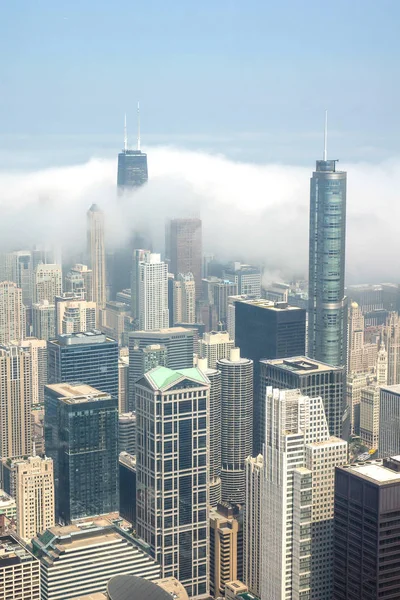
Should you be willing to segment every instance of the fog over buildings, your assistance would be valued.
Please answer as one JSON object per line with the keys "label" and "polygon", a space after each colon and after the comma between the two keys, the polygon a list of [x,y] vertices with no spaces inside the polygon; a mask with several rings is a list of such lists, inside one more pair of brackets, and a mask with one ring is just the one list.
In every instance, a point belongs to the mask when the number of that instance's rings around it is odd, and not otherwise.
{"label": "fog over buildings", "polygon": [[[149,163],[149,183],[131,196],[117,197],[115,186],[116,160],[94,158],[84,164],[31,171],[0,171],[2,233],[0,251],[30,246],[36,243],[61,243],[66,250],[82,246],[85,235],[85,213],[94,201],[105,211],[107,247],[124,245],[132,227],[149,232],[155,248],[163,248],[165,219],[169,216],[202,216],[204,236],[204,250],[222,259],[229,259],[233,256],[263,265],[267,272],[273,272],[273,278],[306,275],[308,259],[308,216],[310,167],[269,164],[260,165],[234,161],[223,156],[171,147],[152,147]],[[400,216],[397,193],[400,183],[400,160],[395,159],[377,164],[359,163],[353,164],[339,163],[340,168],[348,172],[346,279],[348,283],[379,280],[394,280],[400,276],[400,267],[392,259],[400,250],[400,240],[395,229]]]}

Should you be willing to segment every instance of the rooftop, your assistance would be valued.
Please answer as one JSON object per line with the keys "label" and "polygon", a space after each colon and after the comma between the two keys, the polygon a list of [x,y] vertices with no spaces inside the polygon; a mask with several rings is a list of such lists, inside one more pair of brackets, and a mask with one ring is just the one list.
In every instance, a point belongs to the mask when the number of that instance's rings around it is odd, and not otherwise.
{"label": "rooftop", "polygon": [[263,299],[245,299],[240,301],[245,304],[249,304],[257,307],[266,309],[274,311],[294,311],[305,310],[299,307],[290,305],[285,302],[274,302],[269,300]]}
{"label": "rooftop", "polygon": [[60,383],[58,384],[52,384],[45,386],[50,390],[54,391],[63,402],[70,404],[75,404],[98,400],[103,400],[111,398],[110,394],[101,391],[86,384],[75,383]]}
{"label": "rooftop", "polygon": [[162,366],[158,366],[145,374],[145,378],[149,380],[153,387],[160,390],[168,388],[172,384],[184,378],[194,380],[201,384],[208,384],[209,382],[206,376],[197,367],[182,369],[179,371],[173,370]]}
{"label": "rooftop", "polygon": [[288,371],[299,374],[305,374],[321,372],[328,372],[334,370],[342,371],[342,367],[334,367],[325,363],[303,356],[296,356],[298,357],[293,357],[281,359],[274,359],[270,360],[264,359],[260,361],[262,363],[272,365],[286,371]]}
{"label": "rooftop", "polygon": [[0,568],[10,565],[17,564],[24,562],[31,561],[35,560],[31,553],[19,542],[13,537],[9,535],[0,536]]}
{"label": "rooftop", "polygon": [[54,344],[64,346],[86,344],[99,344],[109,342],[117,343],[113,339],[109,338],[103,333],[100,330],[94,329],[83,332],[63,334],[59,334],[56,340],[51,340],[50,344]]}
{"label": "rooftop", "polygon": [[147,331],[143,330],[132,332],[128,335],[131,337],[156,337],[160,335],[177,334],[181,333],[186,335],[190,330],[183,327],[171,327],[169,328],[162,328],[157,330]]}
{"label": "rooftop", "polygon": [[400,482],[400,473],[383,466],[381,462],[372,461],[361,464],[354,464],[341,467],[342,468],[378,484],[382,484],[396,482]]}
{"label": "rooftop", "polygon": [[400,394],[400,384],[395,384],[393,385],[382,385],[381,388],[382,390],[396,394]]}

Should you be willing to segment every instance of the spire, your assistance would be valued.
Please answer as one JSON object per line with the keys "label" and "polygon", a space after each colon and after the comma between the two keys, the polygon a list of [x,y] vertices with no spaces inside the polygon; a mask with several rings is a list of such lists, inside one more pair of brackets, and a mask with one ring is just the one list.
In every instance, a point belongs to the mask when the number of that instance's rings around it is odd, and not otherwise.
{"label": "spire", "polygon": [[327,159],[327,145],[328,125],[328,112],[326,109],[325,114],[325,119],[324,138],[324,147],[323,160],[326,161]]}
{"label": "spire", "polygon": [[140,151],[140,107],[139,102],[138,100],[137,109],[137,150]]}
{"label": "spire", "polygon": [[126,114],[125,112],[124,121],[124,151],[126,152],[128,148],[128,144],[127,129],[127,123]]}

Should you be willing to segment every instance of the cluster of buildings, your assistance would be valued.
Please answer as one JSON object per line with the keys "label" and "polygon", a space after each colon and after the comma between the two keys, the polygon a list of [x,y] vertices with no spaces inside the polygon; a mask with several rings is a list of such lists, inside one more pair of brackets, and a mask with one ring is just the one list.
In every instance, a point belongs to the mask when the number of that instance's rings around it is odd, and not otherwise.
{"label": "cluster of buildings", "polygon": [[[95,203],[87,213],[87,251],[85,259],[67,265],[51,250],[14,251],[0,255],[0,600],[127,600],[136,598],[258,600],[363,600],[399,598],[400,426],[400,287],[391,285],[345,287],[346,173],[324,154],[311,178],[310,219],[310,254],[308,286],[279,284],[262,285],[262,268],[237,261],[225,266],[202,252],[202,221],[197,217],[172,219],[167,223],[164,253],[154,252],[150,243],[138,245],[139,232],[132,231],[132,245],[111,253],[105,247],[105,215]],[[128,148],[127,138],[118,159],[118,189],[121,202],[130,200],[133,190],[147,182],[147,155],[140,150],[140,134],[136,151]]]}

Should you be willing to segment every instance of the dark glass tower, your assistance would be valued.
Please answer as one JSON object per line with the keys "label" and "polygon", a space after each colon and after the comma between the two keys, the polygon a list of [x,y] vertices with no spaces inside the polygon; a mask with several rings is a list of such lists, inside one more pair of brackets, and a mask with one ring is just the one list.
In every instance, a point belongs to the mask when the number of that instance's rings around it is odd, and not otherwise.
{"label": "dark glass tower", "polygon": [[344,289],[345,267],[346,201],[346,172],[336,170],[336,160],[327,160],[325,144],[324,159],[316,161],[316,168],[311,179],[310,205],[309,252],[309,300],[308,323],[308,356],[334,366],[342,366],[346,364],[347,342],[347,305]]}
{"label": "dark glass tower", "polygon": [[125,116],[124,135],[124,149],[118,154],[118,165],[117,184],[120,192],[128,191],[141,186],[149,181],[148,180],[147,154],[140,150],[140,131],[139,108],[139,103],[138,105],[138,128],[137,149],[128,149],[127,135],[126,118]]}

